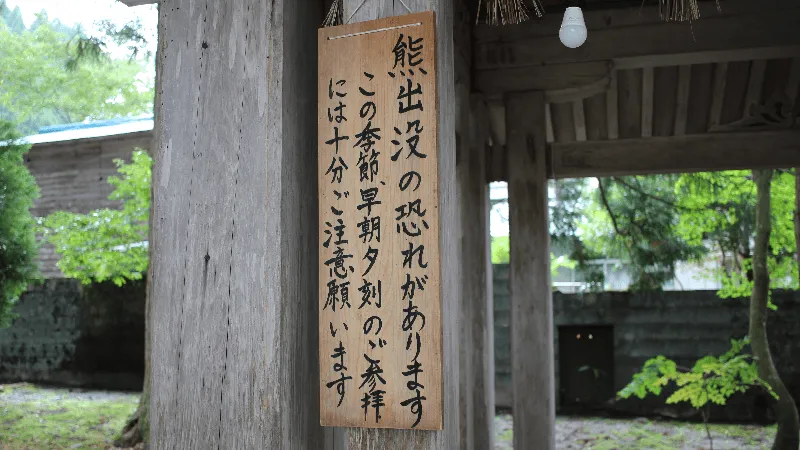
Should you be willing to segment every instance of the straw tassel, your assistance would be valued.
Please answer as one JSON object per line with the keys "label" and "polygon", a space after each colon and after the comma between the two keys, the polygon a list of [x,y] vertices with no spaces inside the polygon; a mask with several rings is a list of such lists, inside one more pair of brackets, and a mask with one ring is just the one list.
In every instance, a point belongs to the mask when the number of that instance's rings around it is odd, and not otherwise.
{"label": "straw tassel", "polygon": [[326,17],[323,23],[323,27],[327,27],[341,25],[343,22],[343,0],[334,0]]}
{"label": "straw tassel", "polygon": [[[479,0],[478,9],[478,16],[475,23],[479,23],[482,11],[486,19],[486,23],[493,26],[514,24],[518,24],[529,20],[529,12],[523,0]],[[533,14],[537,17],[542,17],[544,10],[539,0],[533,0]]]}
{"label": "straw tassel", "polygon": [[[697,0],[659,0],[659,14],[661,19],[667,22],[692,22],[700,18],[699,6]],[[721,11],[719,0],[716,1],[717,10]]]}

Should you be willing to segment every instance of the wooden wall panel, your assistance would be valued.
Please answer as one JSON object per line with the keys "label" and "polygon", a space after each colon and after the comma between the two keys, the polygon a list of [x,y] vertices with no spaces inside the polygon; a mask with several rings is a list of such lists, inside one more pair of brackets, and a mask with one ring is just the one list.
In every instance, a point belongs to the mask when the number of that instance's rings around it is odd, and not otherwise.
{"label": "wooden wall panel", "polygon": [[677,104],[677,98],[678,66],[669,66],[665,67],[656,67],[654,77],[654,113],[653,136],[671,136],[674,131],[675,112]]}
{"label": "wooden wall panel", "polygon": [[726,80],[725,93],[720,121],[722,126],[723,125],[736,121],[743,117],[743,112],[746,92],[749,78],[751,61],[744,61],[742,62],[732,62],[728,64],[728,72]]}
{"label": "wooden wall panel", "polygon": [[630,138],[638,138],[642,136],[641,119],[642,97],[642,69],[618,70],[619,122],[619,136],[621,139]]}
{"label": "wooden wall panel", "polygon": [[691,80],[689,98],[689,107],[687,113],[687,119],[686,130],[687,134],[705,133],[708,129],[708,122],[711,105],[714,65],[712,64],[697,64],[692,66],[691,73]]}

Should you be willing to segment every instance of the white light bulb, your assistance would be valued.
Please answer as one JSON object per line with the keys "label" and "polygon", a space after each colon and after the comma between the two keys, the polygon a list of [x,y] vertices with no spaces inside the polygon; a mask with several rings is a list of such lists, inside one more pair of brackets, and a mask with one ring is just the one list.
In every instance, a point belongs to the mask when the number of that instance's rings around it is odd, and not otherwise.
{"label": "white light bulb", "polygon": [[578,7],[568,7],[565,12],[559,32],[559,38],[564,45],[569,48],[576,48],[581,46],[587,39],[587,29],[584,20],[582,10]]}

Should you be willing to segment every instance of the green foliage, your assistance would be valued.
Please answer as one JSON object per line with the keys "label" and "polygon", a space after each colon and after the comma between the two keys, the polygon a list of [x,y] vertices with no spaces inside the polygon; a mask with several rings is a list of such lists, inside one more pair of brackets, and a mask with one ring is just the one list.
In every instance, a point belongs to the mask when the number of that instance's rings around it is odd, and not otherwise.
{"label": "green foliage", "polygon": [[23,157],[30,147],[14,140],[19,137],[11,124],[0,121],[0,327],[8,326],[11,318],[11,309],[18,298],[27,288],[29,284],[39,279],[38,260],[38,246],[35,236],[35,220],[29,212],[39,194],[38,185],[24,164]]}
{"label": "green foliage", "polygon": [[109,183],[116,187],[109,199],[123,201],[122,209],[99,209],[87,214],[78,214],[61,211],[52,214],[42,221],[42,233],[62,257],[58,264],[64,274],[77,279],[86,284],[110,280],[121,286],[125,281],[141,279],[146,272],[148,264],[148,248],[144,245],[148,237],[148,223],[150,203],[150,187],[152,160],[146,152],[137,149],[133,154],[131,163],[127,164],[120,160],[114,160],[122,177],[109,177]]}
{"label": "green foliage", "polygon": [[[81,33],[80,29],[68,29],[56,21],[50,22],[45,13],[28,29],[20,31],[15,18],[12,25],[0,20],[0,118],[17,122],[22,133],[34,133],[42,126],[143,114],[152,112],[154,93],[153,77],[147,74],[152,71],[152,61],[146,58],[118,60],[100,56]],[[95,51],[95,58],[84,58],[80,65],[75,63],[82,53]],[[11,17],[13,13],[6,13],[7,19]],[[133,33],[126,31],[126,37]]]}
{"label": "green foliage", "polygon": [[491,238],[491,260],[492,264],[508,264],[510,260],[510,243],[509,236],[495,236]]}
{"label": "green foliage", "polygon": [[676,207],[676,196],[674,190],[675,175],[616,177],[599,180],[594,200],[585,211],[588,220],[581,225],[582,239],[593,252],[625,260],[631,271],[632,281],[631,290],[661,290],[664,284],[673,279],[677,262],[698,259],[705,254],[706,250],[702,243],[690,242],[675,233],[675,227],[679,221],[679,211]]}
{"label": "green foliage", "polygon": [[625,399],[635,396],[642,399],[649,394],[659,396],[668,385],[674,384],[676,389],[666,400],[667,404],[688,402],[696,409],[701,409],[709,403],[724,405],[733,394],[746,392],[750,387],[762,387],[774,397],[778,397],[766,382],[759,378],[756,366],[751,356],[742,352],[745,346],[749,344],[749,338],[731,341],[732,348],[720,357],[708,356],[699,359],[691,369],[679,367],[674,361],[660,355],[647,361],[641,372],[634,375],[632,381],[618,393],[619,397]]}
{"label": "green foliage", "polygon": [[[677,229],[678,234],[691,243],[699,245],[706,242],[721,252],[726,264],[709,275],[721,280],[722,288],[717,294],[722,298],[745,298],[751,295],[753,285],[752,268],[752,243],[755,237],[755,220],[756,188],[750,171],[725,171],[681,175],[676,185],[681,213]],[[771,184],[772,231],[770,235],[770,253],[767,260],[771,289],[795,289],[798,285],[795,235],[794,230],[795,196],[795,183],[794,174],[790,172],[776,172]]]}
{"label": "green foliage", "polygon": [[[508,264],[510,261],[510,240],[508,236],[496,236],[491,239],[492,264]],[[560,268],[574,269],[578,263],[574,262],[564,255],[557,257],[551,252],[551,275],[556,276]]]}

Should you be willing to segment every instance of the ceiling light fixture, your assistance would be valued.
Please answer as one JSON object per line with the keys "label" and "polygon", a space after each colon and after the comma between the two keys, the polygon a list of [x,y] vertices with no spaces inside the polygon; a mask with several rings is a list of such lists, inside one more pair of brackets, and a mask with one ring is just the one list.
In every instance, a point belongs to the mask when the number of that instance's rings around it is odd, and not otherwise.
{"label": "ceiling light fixture", "polygon": [[581,46],[587,39],[587,30],[582,11],[579,7],[567,7],[565,12],[559,32],[559,38],[564,45],[569,48],[576,48]]}

